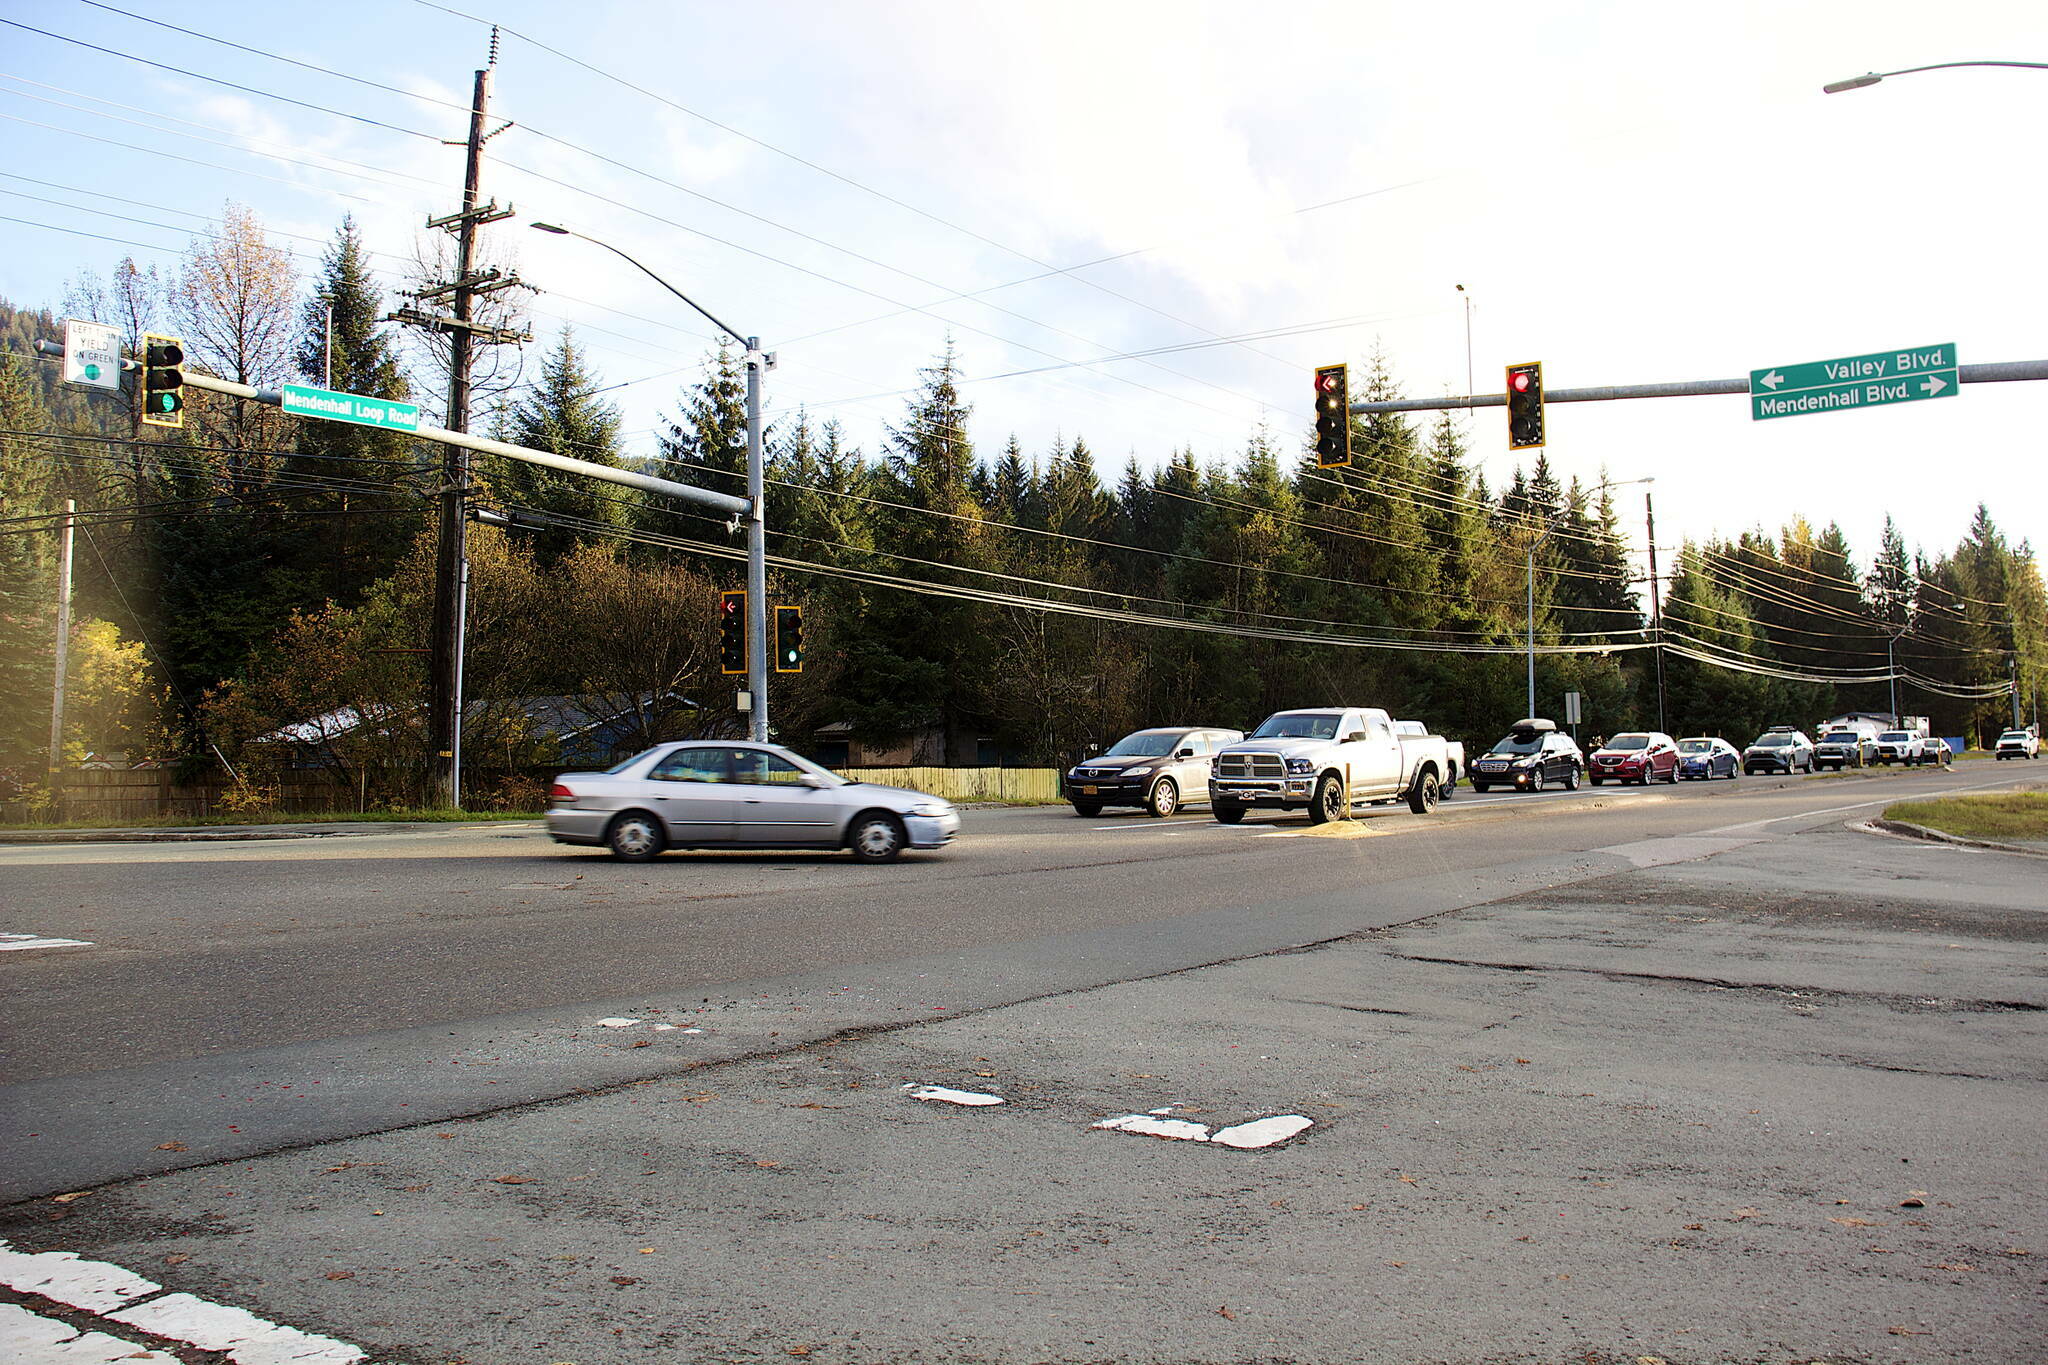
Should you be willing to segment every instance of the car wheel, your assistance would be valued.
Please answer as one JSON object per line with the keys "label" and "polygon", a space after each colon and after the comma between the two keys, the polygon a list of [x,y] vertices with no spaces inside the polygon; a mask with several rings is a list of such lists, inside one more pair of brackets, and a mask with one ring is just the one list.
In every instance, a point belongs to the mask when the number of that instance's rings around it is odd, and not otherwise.
{"label": "car wheel", "polygon": [[1245,807],[1235,804],[1218,801],[1214,803],[1212,812],[1217,822],[1229,825],[1235,825],[1241,823],[1245,815]]}
{"label": "car wheel", "polygon": [[1575,765],[1568,770],[1564,784],[1566,791],[1577,791],[1580,785],[1580,771]]}
{"label": "car wheel", "polygon": [[1153,817],[1164,818],[1173,815],[1179,806],[1179,794],[1177,784],[1170,778],[1161,778],[1154,786],[1147,804],[1147,808]]}
{"label": "car wheel", "polygon": [[1678,779],[1678,771],[1675,765],[1670,770],[1665,780],[1668,784],[1675,785]]}
{"label": "car wheel", "polygon": [[1077,815],[1084,818],[1093,818],[1100,815],[1103,807],[1101,802],[1076,800],[1071,803]]}
{"label": "car wheel", "polygon": [[1474,780],[1470,784],[1473,791],[1479,794],[1483,794],[1489,790],[1489,784]]}
{"label": "car wheel", "polygon": [[1320,824],[1335,820],[1346,813],[1340,779],[1334,774],[1325,774],[1317,783],[1313,797],[1308,807],[1308,818],[1311,824]]}
{"label": "car wheel", "polygon": [[624,813],[614,819],[607,828],[605,839],[607,846],[614,857],[622,861],[647,862],[662,853],[667,845],[661,820],[647,812],[633,811]]}
{"label": "car wheel", "polygon": [[1603,785],[1604,779],[1598,776],[1590,776],[1588,780],[1592,786],[1597,787]]}
{"label": "car wheel", "polygon": [[1410,788],[1407,803],[1414,814],[1429,814],[1437,807],[1439,795],[1438,778],[1432,769],[1420,775]]}
{"label": "car wheel", "polygon": [[871,812],[858,818],[849,831],[848,845],[859,862],[880,863],[895,860],[907,843],[904,829],[898,817],[885,812]]}

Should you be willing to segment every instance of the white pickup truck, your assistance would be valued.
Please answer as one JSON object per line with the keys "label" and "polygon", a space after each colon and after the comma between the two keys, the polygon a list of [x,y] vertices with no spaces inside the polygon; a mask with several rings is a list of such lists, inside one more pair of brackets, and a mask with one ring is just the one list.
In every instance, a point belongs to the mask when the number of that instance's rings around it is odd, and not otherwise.
{"label": "white pickup truck", "polygon": [[[1441,780],[1440,796],[1448,797],[1453,794],[1461,777],[1467,773],[1465,751],[1461,741],[1442,736],[1446,751],[1446,766]],[[1430,737],[1433,733],[1424,722],[1417,720],[1398,720],[1394,722],[1397,735],[1405,738]]]}
{"label": "white pickup truck", "polygon": [[1422,815],[1434,809],[1450,767],[1445,740],[1436,736],[1402,736],[1385,710],[1334,706],[1279,712],[1267,718],[1249,737],[1220,749],[1212,765],[1209,786],[1212,809],[1219,823],[1238,824],[1250,808],[1306,810],[1311,823],[1319,824],[1346,816],[1357,802],[1405,798],[1411,810]]}

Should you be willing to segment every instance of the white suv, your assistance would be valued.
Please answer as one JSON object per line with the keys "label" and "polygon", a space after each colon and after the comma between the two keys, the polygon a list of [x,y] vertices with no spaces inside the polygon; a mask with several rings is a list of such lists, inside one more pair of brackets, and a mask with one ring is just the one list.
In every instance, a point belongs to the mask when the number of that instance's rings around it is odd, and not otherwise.
{"label": "white suv", "polygon": [[1995,746],[1995,757],[2000,760],[2011,758],[2035,759],[2038,755],[2040,746],[2039,737],[2032,727],[2008,730],[2000,735]]}

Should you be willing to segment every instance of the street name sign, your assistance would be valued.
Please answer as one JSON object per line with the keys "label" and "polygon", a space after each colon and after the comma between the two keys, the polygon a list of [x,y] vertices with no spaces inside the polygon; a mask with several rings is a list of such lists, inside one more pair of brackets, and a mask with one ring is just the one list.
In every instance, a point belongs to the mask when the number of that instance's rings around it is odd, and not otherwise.
{"label": "street name sign", "polygon": [[1941,344],[1753,370],[1750,375],[1753,421],[1817,412],[1861,408],[1955,396],[1960,388],[1955,344]]}
{"label": "street name sign", "polygon": [[84,320],[65,319],[65,351],[62,374],[63,382],[114,391],[120,388],[121,335],[118,328]]}
{"label": "street name sign", "polygon": [[419,407],[415,404],[332,391],[302,385],[286,384],[280,388],[282,411],[296,415],[406,432],[416,432],[419,425]]}

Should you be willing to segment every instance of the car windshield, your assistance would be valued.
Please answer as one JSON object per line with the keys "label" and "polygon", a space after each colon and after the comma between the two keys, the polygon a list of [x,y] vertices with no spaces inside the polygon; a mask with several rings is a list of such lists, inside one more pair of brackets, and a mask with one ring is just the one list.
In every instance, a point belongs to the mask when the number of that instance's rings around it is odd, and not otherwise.
{"label": "car windshield", "polygon": [[1181,732],[1144,731],[1131,734],[1121,739],[1104,752],[1104,757],[1158,757],[1169,753],[1173,750]]}
{"label": "car windshield", "polygon": [[1490,752],[1505,755],[1523,755],[1539,752],[1543,743],[1543,736],[1533,732],[1513,732],[1497,742]]}
{"label": "car windshield", "polygon": [[1335,738],[1341,717],[1338,713],[1281,713],[1270,717],[1257,728],[1250,738],[1306,738],[1330,740]]}
{"label": "car windshield", "polygon": [[1836,732],[1826,735],[1821,742],[1831,744],[1854,744],[1858,742],[1858,736],[1853,732]]}
{"label": "car windshield", "polygon": [[2023,742],[2031,737],[2024,731],[2007,731],[2000,735],[2000,741],[2010,740]]}
{"label": "car windshield", "polygon": [[621,773],[637,764],[655,752],[655,749],[648,749],[634,755],[603,771],[608,775],[615,775]]}
{"label": "car windshield", "polygon": [[1710,739],[1689,739],[1681,742],[1679,747],[1682,752],[1689,754],[1704,754],[1714,752],[1714,742]]}
{"label": "car windshield", "polygon": [[1629,751],[1646,749],[1649,745],[1649,737],[1645,734],[1625,734],[1610,739],[1604,747],[1610,750],[1618,750]]}
{"label": "car windshield", "polygon": [[1757,747],[1781,747],[1792,743],[1792,736],[1784,734],[1767,734],[1758,738],[1755,743]]}
{"label": "car windshield", "polygon": [[1891,732],[1884,732],[1879,735],[1879,741],[1887,743],[1908,742],[1912,737],[1909,732],[1895,731]]}

